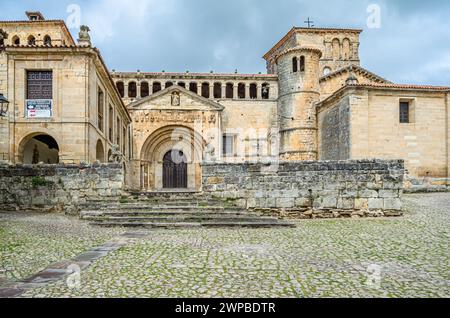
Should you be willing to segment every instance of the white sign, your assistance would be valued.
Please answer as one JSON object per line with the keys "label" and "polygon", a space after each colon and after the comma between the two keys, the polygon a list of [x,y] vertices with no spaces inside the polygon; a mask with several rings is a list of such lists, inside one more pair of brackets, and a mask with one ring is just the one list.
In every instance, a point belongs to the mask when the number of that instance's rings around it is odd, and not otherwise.
{"label": "white sign", "polygon": [[53,115],[53,101],[51,100],[26,100],[25,110],[26,112],[26,117],[29,118],[51,118]]}

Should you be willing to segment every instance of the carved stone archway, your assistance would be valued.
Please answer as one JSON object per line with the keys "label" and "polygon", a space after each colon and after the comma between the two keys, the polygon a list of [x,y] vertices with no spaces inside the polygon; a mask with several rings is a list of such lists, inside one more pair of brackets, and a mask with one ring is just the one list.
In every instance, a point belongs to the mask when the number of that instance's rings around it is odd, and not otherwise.
{"label": "carved stone archway", "polygon": [[168,189],[164,189],[164,160],[167,154],[173,150],[182,152],[186,162],[187,170],[187,190],[195,191],[201,189],[201,163],[203,159],[203,151],[205,143],[202,137],[190,128],[182,126],[165,126],[152,133],[147,139],[142,148],[140,160],[141,189],[145,191],[162,191]]}

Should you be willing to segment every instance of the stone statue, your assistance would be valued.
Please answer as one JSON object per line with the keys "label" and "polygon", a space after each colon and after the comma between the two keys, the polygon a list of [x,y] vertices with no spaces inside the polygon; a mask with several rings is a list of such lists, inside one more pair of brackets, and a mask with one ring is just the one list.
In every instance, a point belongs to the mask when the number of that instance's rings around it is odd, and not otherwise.
{"label": "stone statue", "polygon": [[206,162],[210,162],[215,161],[214,156],[215,158],[215,148],[212,143],[213,142],[211,142],[207,144],[204,151],[204,157]]}
{"label": "stone statue", "polygon": [[109,162],[111,163],[115,163],[119,164],[123,163],[123,154],[121,153],[119,145],[113,145],[111,151],[111,155],[108,159]]}
{"label": "stone statue", "polygon": [[80,45],[91,46],[91,39],[89,34],[90,30],[89,26],[83,25],[81,27],[80,25],[80,30],[79,34],[78,43]]}
{"label": "stone statue", "polygon": [[172,106],[180,106],[180,96],[179,92],[173,92],[172,95],[172,103],[171,101]]}
{"label": "stone statue", "polygon": [[90,30],[89,26],[83,25],[81,27],[80,25],[79,39],[82,40],[89,40],[91,39],[89,34]]}

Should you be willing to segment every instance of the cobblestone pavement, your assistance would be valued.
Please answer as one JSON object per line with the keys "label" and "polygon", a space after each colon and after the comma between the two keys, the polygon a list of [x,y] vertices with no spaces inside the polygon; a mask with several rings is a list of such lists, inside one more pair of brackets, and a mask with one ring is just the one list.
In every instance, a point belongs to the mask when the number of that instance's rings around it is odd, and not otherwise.
{"label": "cobblestone pavement", "polygon": [[[444,194],[412,195],[405,197],[406,214],[403,218],[376,219],[299,221],[297,229],[265,229],[255,230],[245,229],[161,230],[144,232],[145,236],[132,240],[129,244],[97,261],[81,273],[79,289],[70,289],[64,280],[39,288],[29,290],[22,296],[29,297],[450,297],[449,242],[450,193]],[[50,226],[55,216],[25,218],[7,216],[0,224],[1,252],[1,262],[18,266],[17,271],[23,275],[32,272],[31,267],[23,263],[47,263],[73,256],[85,247],[120,234],[120,230],[90,228],[77,221],[64,221],[64,217],[57,217],[60,223]],[[21,239],[30,240],[22,244]]]}

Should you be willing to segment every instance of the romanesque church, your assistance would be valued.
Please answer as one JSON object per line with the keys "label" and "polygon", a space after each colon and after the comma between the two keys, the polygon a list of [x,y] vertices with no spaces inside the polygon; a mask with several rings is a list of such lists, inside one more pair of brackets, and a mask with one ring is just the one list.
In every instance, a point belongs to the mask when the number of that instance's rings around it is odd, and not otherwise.
{"label": "romanesque church", "polygon": [[181,190],[196,191],[202,188],[202,163],[223,163],[346,160],[367,159],[404,159],[410,181],[426,179],[437,183],[448,182],[450,164],[449,87],[396,84],[363,68],[360,64],[359,48],[361,29],[293,28],[262,56],[268,64],[266,72],[257,74],[217,73],[124,72],[109,70],[99,51],[91,42],[88,26],[82,26],[76,42],[63,20],[47,20],[40,12],[28,12],[25,21],[0,21],[0,97],[4,100],[0,120],[0,162],[13,164],[121,162],[124,166],[127,186],[132,189],[147,191]]}

